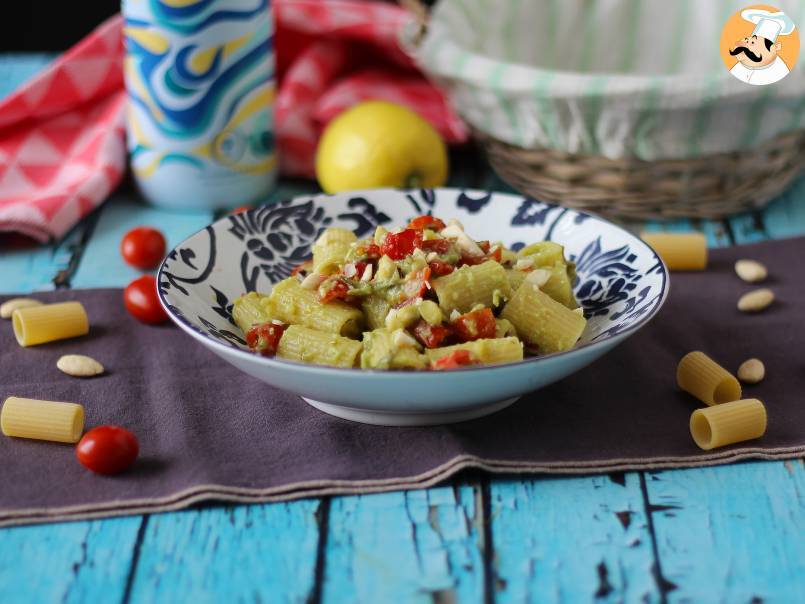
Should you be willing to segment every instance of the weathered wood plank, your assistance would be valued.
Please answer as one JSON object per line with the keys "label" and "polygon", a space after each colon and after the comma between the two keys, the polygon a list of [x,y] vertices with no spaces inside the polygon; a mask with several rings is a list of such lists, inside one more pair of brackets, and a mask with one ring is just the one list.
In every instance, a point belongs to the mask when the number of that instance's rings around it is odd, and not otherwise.
{"label": "weathered wood plank", "polygon": [[805,234],[805,176],[799,180],[782,195],[765,209],[763,213],[763,219],[767,234],[773,239]]}
{"label": "weathered wood plank", "polygon": [[495,481],[490,485],[495,577],[495,601],[502,604],[525,602],[656,602],[661,600],[650,536],[638,472],[606,476]]}
{"label": "weathered wood plank", "polygon": [[205,508],[150,516],[139,551],[139,556],[133,572],[130,593],[130,602],[191,602],[195,604],[223,602],[263,602],[306,603],[313,592],[319,537],[317,514],[320,503],[316,500],[305,500],[289,504],[282,503]]}
{"label": "weathered wood plank", "polygon": [[122,602],[137,534],[142,520],[138,517],[88,522],[81,522],[11,528],[0,530],[0,602],[7,604],[38,604],[48,602]]}
{"label": "weathered wood plank", "polygon": [[128,230],[141,225],[152,226],[162,231],[166,238],[169,250],[187,237],[209,224],[213,220],[212,212],[200,212],[194,213],[171,211],[156,208],[142,202],[134,192],[123,190],[114,194],[100,210],[100,214],[92,236],[84,248],[83,254],[71,282],[71,286],[76,288],[124,286],[143,272],[126,264],[121,257],[119,249],[121,239]]}
{"label": "weathered wood plank", "polygon": [[647,489],[664,576],[678,587],[669,594],[669,602],[700,602],[717,600],[724,602],[805,602],[805,472],[802,460],[783,462],[759,462],[693,470],[666,471],[647,475]]}
{"label": "weathered wood plank", "polygon": [[0,252],[0,293],[31,292],[55,289],[54,280],[60,274],[67,280],[71,268],[71,264],[78,256],[92,225],[92,218],[74,227],[58,244],[40,246],[33,243],[2,248]]}
{"label": "weathered wood plank", "polygon": [[333,498],[331,507],[322,593],[324,603],[353,603],[404,602],[431,604],[435,602],[484,602],[483,517],[479,486],[436,487],[428,490]]}

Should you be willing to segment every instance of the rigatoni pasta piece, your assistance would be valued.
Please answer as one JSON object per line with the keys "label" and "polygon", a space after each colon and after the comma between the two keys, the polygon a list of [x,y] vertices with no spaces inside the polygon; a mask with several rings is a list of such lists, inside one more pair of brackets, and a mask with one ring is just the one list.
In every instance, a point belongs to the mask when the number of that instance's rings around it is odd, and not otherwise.
{"label": "rigatoni pasta piece", "polygon": [[496,318],[495,338],[517,337],[517,333],[516,329],[512,323],[506,319]]}
{"label": "rigatoni pasta piece", "polygon": [[497,262],[490,260],[478,265],[466,265],[445,276],[435,279],[432,284],[434,290],[439,300],[439,304],[445,315],[449,315],[453,309],[461,313],[469,312],[476,305],[487,307],[499,306],[513,294],[505,269]]}
{"label": "rigatoni pasta piece", "polygon": [[7,436],[76,444],[81,437],[84,425],[84,410],[81,404],[47,401],[15,397],[7,397],[0,412],[0,431]]}
{"label": "rigatoni pasta piece", "polygon": [[243,332],[247,333],[253,325],[266,323],[271,320],[262,301],[268,297],[255,292],[251,292],[240,297],[233,302],[232,316],[234,321]]}
{"label": "rigatoni pasta piece", "polygon": [[371,329],[376,329],[384,327],[387,315],[391,309],[391,305],[382,297],[376,294],[372,294],[363,298],[361,305],[366,321],[367,326]]}
{"label": "rigatoni pasta piece", "polygon": [[500,317],[509,321],[514,325],[520,338],[529,344],[538,348],[540,353],[545,354],[564,351],[573,347],[580,337],[586,325],[586,320],[582,314],[572,311],[543,292],[536,285],[525,282],[514,294],[503,310]]}
{"label": "rigatoni pasta piece", "polygon": [[505,337],[492,339],[480,339],[455,345],[424,350],[425,354],[431,363],[451,354],[457,350],[467,350],[483,364],[494,364],[518,361],[523,359],[523,345],[517,337]]}
{"label": "rigatoni pasta piece", "polygon": [[559,264],[565,264],[564,249],[562,245],[551,241],[536,242],[521,249],[517,252],[518,258],[527,258],[531,259],[533,268],[549,268]]}
{"label": "rigatoni pasta piece", "polygon": [[298,325],[290,325],[285,330],[280,340],[276,355],[278,357],[306,363],[342,367],[353,367],[357,366],[359,356],[363,346],[359,341],[329,333],[322,332]]}
{"label": "rigatoni pasta piece", "polygon": [[706,269],[708,255],[706,237],[700,233],[641,233],[641,239],[653,248],[660,256],[670,271],[697,271]]}
{"label": "rigatoni pasta piece", "polygon": [[548,280],[539,288],[545,293],[558,302],[572,310],[578,306],[573,293],[570,279],[568,278],[567,265],[561,264],[548,269],[550,273]]}
{"label": "rigatoni pasta piece", "polygon": [[313,257],[313,270],[318,273],[327,275],[337,272],[343,263],[352,243],[357,242],[357,237],[352,231],[338,227],[330,227],[325,230],[316,241],[312,247]]}
{"label": "rigatoni pasta piece", "polygon": [[15,310],[12,315],[13,330],[18,343],[25,347],[85,335],[89,332],[89,321],[83,305],[78,301],[67,302],[30,307]]}
{"label": "rigatoni pasta piece", "polygon": [[428,359],[413,346],[401,347],[395,344],[392,332],[384,328],[363,332],[363,349],[361,355],[360,366],[364,369],[424,369],[427,365]]}
{"label": "rigatoni pasta piece", "polygon": [[525,280],[528,274],[529,273],[523,270],[513,269],[505,269],[508,280],[512,291],[516,291]]}
{"label": "rigatoni pasta piece", "polygon": [[676,375],[677,383],[681,389],[691,394],[706,404],[711,406],[741,399],[741,386],[736,377],[701,351],[693,351],[684,356],[678,364]]}
{"label": "rigatoni pasta piece", "polygon": [[268,298],[261,301],[270,317],[291,324],[299,324],[320,331],[350,337],[356,337],[360,334],[363,324],[363,315],[361,311],[341,301],[330,301],[325,304],[319,302],[315,291],[304,289],[295,278],[291,277],[274,285]]}
{"label": "rigatoni pasta piece", "polygon": [[690,419],[690,429],[693,439],[700,448],[707,450],[761,437],[765,433],[767,425],[767,416],[765,408],[762,402],[756,399],[746,399],[733,401],[694,411]]}

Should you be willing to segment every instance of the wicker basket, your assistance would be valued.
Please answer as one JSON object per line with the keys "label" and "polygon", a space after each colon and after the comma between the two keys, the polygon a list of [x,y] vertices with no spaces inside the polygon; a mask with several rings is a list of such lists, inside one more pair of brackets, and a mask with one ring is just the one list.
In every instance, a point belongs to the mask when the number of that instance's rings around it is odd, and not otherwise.
{"label": "wicker basket", "polygon": [[[528,148],[505,142],[473,126],[473,135],[482,144],[495,171],[513,187],[533,197],[575,208],[623,218],[645,219],[698,218],[722,218],[731,214],[761,208],[790,185],[805,168],[805,130],[790,131],[741,150],[705,155],[689,159],[659,159],[651,161],[627,158],[614,159],[600,155],[583,155],[533,145]],[[428,12],[415,0],[400,0],[416,17],[419,28],[409,39],[418,44],[427,32]],[[450,90],[452,82],[431,74]],[[459,113],[464,114],[462,104],[456,103]]]}
{"label": "wicker basket", "polygon": [[805,154],[805,131],[784,135],[749,150],[688,160],[641,161],[637,160],[615,160],[597,156],[574,155],[548,149],[526,149],[503,143],[474,130],[475,137],[482,142],[492,166],[499,175],[513,187],[533,197],[575,208],[619,217],[639,219],[706,218],[722,218],[732,214],[761,208],[788,187],[802,171]]}

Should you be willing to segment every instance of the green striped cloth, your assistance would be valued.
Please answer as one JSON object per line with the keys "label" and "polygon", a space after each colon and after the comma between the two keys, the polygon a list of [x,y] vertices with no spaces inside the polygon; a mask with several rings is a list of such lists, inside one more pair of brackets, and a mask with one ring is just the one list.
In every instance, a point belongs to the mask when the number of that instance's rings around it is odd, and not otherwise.
{"label": "green striped cloth", "polygon": [[[550,148],[577,154],[601,155],[612,158],[635,157],[647,160],[690,158],[738,150],[805,127],[805,56],[801,58],[788,77],[773,85],[762,87],[746,85],[729,74],[718,51],[723,25],[731,15],[748,5],[747,0],[443,0],[434,9],[425,39],[415,45],[410,35],[404,40],[423,68],[446,88],[455,107],[472,126],[500,140],[527,148]],[[805,24],[805,0],[777,0],[776,5],[798,24]],[[777,40],[785,45],[785,35]]]}

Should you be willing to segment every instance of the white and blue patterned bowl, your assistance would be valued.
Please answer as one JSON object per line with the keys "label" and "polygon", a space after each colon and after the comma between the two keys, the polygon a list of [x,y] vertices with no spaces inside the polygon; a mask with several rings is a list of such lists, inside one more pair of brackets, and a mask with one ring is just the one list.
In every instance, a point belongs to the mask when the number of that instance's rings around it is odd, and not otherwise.
{"label": "white and blue patterned bowl", "polygon": [[[179,244],[164,260],[158,274],[160,299],[173,321],[193,338],[242,371],[275,386],[294,392],[321,410],[350,420],[385,425],[424,425],[468,420],[504,408],[523,394],[556,381],[588,365],[641,328],[658,312],[668,293],[668,271],[656,253],[638,237],[598,217],[520,196],[471,190],[439,189],[410,191],[380,190],[302,197],[223,218]],[[575,261],[578,279],[573,287],[588,319],[588,326],[574,350],[497,366],[468,368],[445,372],[402,372],[330,368],[262,357],[249,352],[231,317],[232,301],[247,291],[266,292],[310,255],[311,244],[328,225],[353,229],[359,237],[369,236],[380,223],[391,228],[407,223],[412,217],[429,212],[446,220],[456,217],[476,239],[500,240],[515,250],[534,241],[551,240],[563,245],[569,258]]]}

